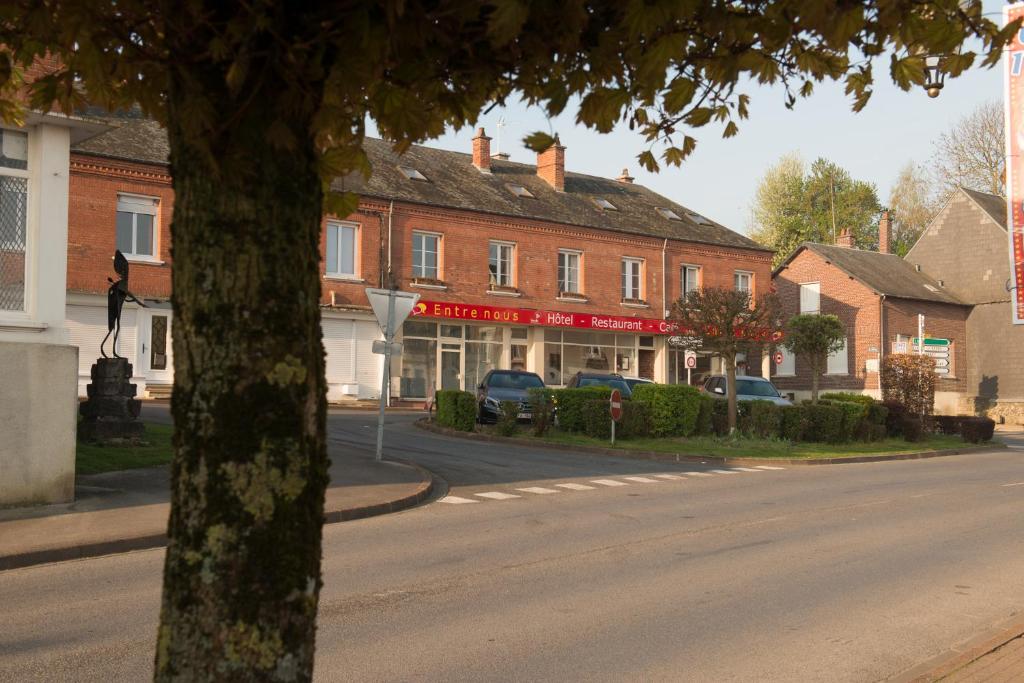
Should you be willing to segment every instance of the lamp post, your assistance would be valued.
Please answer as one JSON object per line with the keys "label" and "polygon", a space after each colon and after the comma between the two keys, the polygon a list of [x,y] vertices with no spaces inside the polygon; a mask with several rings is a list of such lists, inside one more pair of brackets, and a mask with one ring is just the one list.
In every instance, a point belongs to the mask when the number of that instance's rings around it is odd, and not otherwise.
{"label": "lamp post", "polygon": [[944,73],[941,68],[941,59],[940,55],[932,54],[926,54],[924,58],[925,81],[923,85],[926,90],[929,98],[937,98],[944,84]]}

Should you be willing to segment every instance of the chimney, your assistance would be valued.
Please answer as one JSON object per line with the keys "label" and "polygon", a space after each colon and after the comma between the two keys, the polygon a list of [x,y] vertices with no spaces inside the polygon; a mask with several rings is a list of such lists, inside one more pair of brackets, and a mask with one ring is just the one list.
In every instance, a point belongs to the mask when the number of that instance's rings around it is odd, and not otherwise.
{"label": "chimney", "polygon": [[849,230],[844,228],[836,240],[836,246],[847,248],[854,248],[854,239]]}
{"label": "chimney", "polygon": [[628,184],[633,184],[634,178],[630,176],[627,168],[624,168],[620,176],[616,178],[617,182]]}
{"label": "chimney", "polygon": [[484,127],[477,128],[476,136],[472,139],[473,145],[473,165],[480,171],[484,173],[491,173],[490,164],[491,158],[489,145],[491,138],[486,137]]}
{"label": "chimney", "polygon": [[879,253],[886,254],[890,254],[890,245],[892,237],[892,222],[890,216],[890,212],[887,210],[882,212],[879,224],[879,245],[878,249]]}
{"label": "chimney", "polygon": [[565,147],[561,145],[556,134],[554,144],[537,155],[537,175],[559,192],[563,192],[565,184],[564,179],[564,157]]}

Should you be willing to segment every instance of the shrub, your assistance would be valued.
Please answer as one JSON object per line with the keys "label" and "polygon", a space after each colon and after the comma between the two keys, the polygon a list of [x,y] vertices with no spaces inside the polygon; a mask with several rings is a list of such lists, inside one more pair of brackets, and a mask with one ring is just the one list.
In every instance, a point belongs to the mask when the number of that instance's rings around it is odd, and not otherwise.
{"label": "shrub", "polygon": [[883,405],[886,411],[886,431],[888,436],[893,437],[898,437],[903,435],[903,424],[906,411],[902,404],[894,402],[885,402]]}
{"label": "shrub", "polygon": [[777,438],[781,436],[781,414],[780,407],[769,401],[752,401],[749,408],[750,412],[749,425],[750,431],[753,435],[763,438]]}
{"label": "shrub", "polygon": [[965,442],[974,443],[979,443],[983,441],[989,441],[993,438],[995,421],[987,417],[980,417],[968,416],[961,419],[961,436]]}
{"label": "shrub", "polygon": [[833,443],[838,443],[842,441],[844,436],[844,410],[836,405],[824,404],[806,404],[799,407],[805,411],[808,426],[804,435],[804,440]]}
{"label": "shrub", "polygon": [[868,440],[868,407],[862,402],[835,401],[831,404],[840,408],[843,412],[843,441],[864,440]]}
{"label": "shrub", "polygon": [[611,429],[611,422],[608,400],[599,398],[589,398],[583,406],[584,433],[591,437],[605,440],[610,439]]}
{"label": "shrub", "polygon": [[799,405],[781,406],[779,411],[780,415],[780,433],[783,438],[793,442],[797,442],[804,441],[811,425],[808,415],[803,406]]}
{"label": "shrub", "polygon": [[557,409],[557,425],[563,430],[573,432],[584,432],[586,427],[585,422],[585,407],[588,401],[596,399],[604,399],[607,415],[607,405],[611,392],[610,387],[600,386],[552,390],[553,400]]}
{"label": "shrub", "polygon": [[962,432],[961,428],[964,416],[937,415],[932,417],[932,423],[936,432],[946,435],[960,435]]}
{"label": "shrub", "polygon": [[902,405],[907,413],[920,416],[929,415],[933,412],[936,377],[934,360],[927,356],[908,354],[895,354],[884,357],[881,369],[881,381],[883,389],[883,401],[888,404],[895,403]]}
{"label": "shrub", "polygon": [[435,403],[437,411],[437,421],[439,425],[463,431],[473,431],[477,418],[477,405],[475,396],[469,392],[454,390],[438,390],[435,396]]}
{"label": "shrub", "polygon": [[692,436],[696,431],[700,408],[700,393],[696,388],[685,385],[640,384],[633,390],[632,399],[648,403],[650,415],[650,434],[655,437],[674,436]]}
{"label": "shrub", "polygon": [[871,405],[877,403],[871,396],[850,392],[828,392],[822,394],[820,398],[826,400],[833,401],[861,403],[867,405]]}
{"label": "shrub", "polygon": [[724,436],[728,434],[728,412],[727,401],[712,399],[712,431],[717,436]]}
{"label": "shrub", "polygon": [[531,410],[531,419],[532,431],[535,436],[545,436],[553,421],[553,411],[554,407],[551,390],[542,388],[528,389],[528,400]]}
{"label": "shrub", "polygon": [[624,438],[642,438],[651,435],[651,422],[650,407],[647,402],[637,400],[623,401],[623,415],[616,429],[616,436]]}
{"label": "shrub", "polygon": [[499,434],[503,436],[511,436],[517,433],[518,429],[518,414],[520,409],[520,405],[518,401],[502,401],[500,404],[500,412],[496,424],[496,429]]}
{"label": "shrub", "polygon": [[711,435],[714,431],[712,416],[715,400],[708,396],[702,394],[700,397],[700,402],[695,435]]}
{"label": "shrub", "polygon": [[918,442],[922,440],[925,434],[924,425],[919,416],[903,413],[900,417],[900,429],[904,439],[909,442]]}

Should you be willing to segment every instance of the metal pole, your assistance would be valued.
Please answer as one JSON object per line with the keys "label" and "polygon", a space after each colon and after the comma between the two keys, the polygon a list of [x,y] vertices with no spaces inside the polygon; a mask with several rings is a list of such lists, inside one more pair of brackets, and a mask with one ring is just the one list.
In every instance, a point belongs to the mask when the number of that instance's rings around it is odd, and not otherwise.
{"label": "metal pole", "polygon": [[382,460],[382,451],[385,409],[390,379],[390,365],[392,342],[394,335],[395,290],[389,291],[387,324],[385,330],[385,343],[384,366],[380,397],[375,458],[378,462]]}
{"label": "metal pole", "polygon": [[919,313],[918,320],[918,355],[923,355],[924,341],[924,315]]}
{"label": "metal pole", "polygon": [[687,367],[687,384],[688,386],[692,386],[692,378],[691,374],[692,370],[688,365]]}
{"label": "metal pole", "polygon": [[611,422],[611,444],[614,445],[615,443],[615,428],[616,424],[614,419],[612,419]]}

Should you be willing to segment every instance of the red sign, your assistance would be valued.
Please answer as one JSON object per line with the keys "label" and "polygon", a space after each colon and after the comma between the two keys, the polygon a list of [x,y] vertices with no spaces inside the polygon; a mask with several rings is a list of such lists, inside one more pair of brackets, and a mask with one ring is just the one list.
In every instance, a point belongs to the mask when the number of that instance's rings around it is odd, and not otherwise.
{"label": "red sign", "polygon": [[776,365],[780,365],[783,363],[784,359],[782,352],[776,352],[773,357],[774,361]]}
{"label": "red sign", "polygon": [[622,402],[620,390],[613,388],[610,399],[610,415],[612,420],[616,422],[620,421],[622,414]]}
{"label": "red sign", "polygon": [[[1008,231],[1011,274],[1014,295],[1012,299],[1013,306],[1013,324],[1024,324],[1024,204],[1024,157],[1024,100],[1024,29],[1017,34],[1004,51],[1005,63],[1005,85],[1004,89],[1006,130],[1006,149],[1007,161],[1006,174]],[[1024,16],[1024,2],[1004,7],[1004,25]]]}
{"label": "red sign", "polygon": [[629,332],[643,334],[672,334],[679,328],[674,322],[656,319],[548,311],[520,308],[512,308],[472,304],[429,301],[421,301],[413,309],[412,316],[444,318],[476,322],[492,322],[519,325],[535,325],[549,327],[588,329],[610,332]]}

